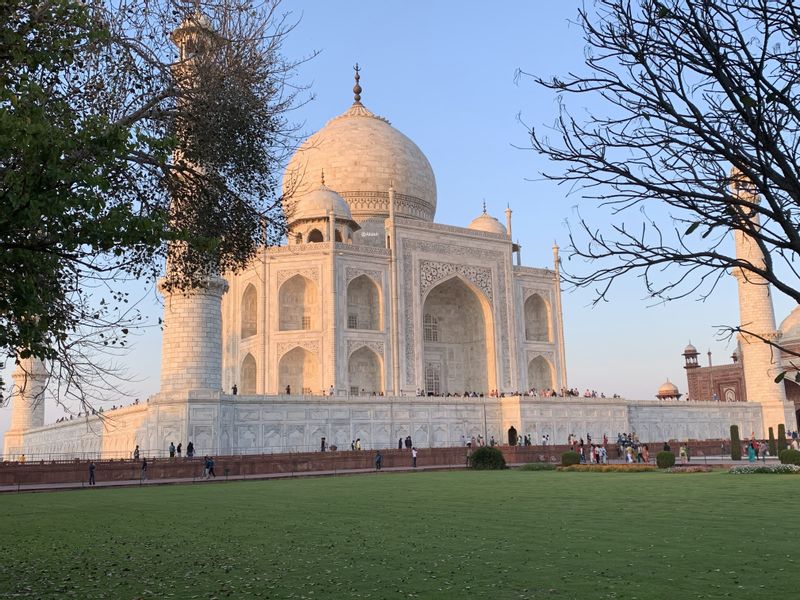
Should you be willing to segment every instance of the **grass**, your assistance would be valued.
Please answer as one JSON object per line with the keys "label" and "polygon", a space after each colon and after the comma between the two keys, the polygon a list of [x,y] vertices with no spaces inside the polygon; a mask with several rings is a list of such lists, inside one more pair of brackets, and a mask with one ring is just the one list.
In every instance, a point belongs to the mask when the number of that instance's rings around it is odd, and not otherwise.
{"label": "grass", "polygon": [[796,477],[751,477],[716,473],[694,475],[536,472],[510,471],[407,473],[256,482],[95,490],[0,496],[0,598],[386,598],[677,599],[781,596],[795,587],[797,566],[793,557],[796,543],[785,526],[794,521]]}

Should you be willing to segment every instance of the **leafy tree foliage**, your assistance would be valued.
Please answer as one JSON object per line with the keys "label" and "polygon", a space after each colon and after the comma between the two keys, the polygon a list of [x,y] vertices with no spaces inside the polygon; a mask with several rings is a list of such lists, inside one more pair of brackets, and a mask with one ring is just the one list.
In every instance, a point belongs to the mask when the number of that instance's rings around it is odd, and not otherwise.
{"label": "leafy tree foliage", "polygon": [[[282,59],[279,45],[292,27],[274,1],[222,0],[202,3],[202,14],[167,0],[36,0],[14,0],[0,4],[0,349],[12,357],[36,356],[50,360],[55,375],[83,399],[86,380],[103,380],[107,365],[97,358],[97,351],[125,345],[127,330],[141,319],[119,284],[129,278],[153,281],[163,272],[165,257],[171,258],[166,288],[184,290],[202,284],[205,275],[240,269],[262,244],[276,243],[285,232],[277,189],[278,170],[294,139],[286,117],[301,89],[286,86],[295,65]],[[180,27],[193,32],[192,43],[179,53],[170,37]]]}

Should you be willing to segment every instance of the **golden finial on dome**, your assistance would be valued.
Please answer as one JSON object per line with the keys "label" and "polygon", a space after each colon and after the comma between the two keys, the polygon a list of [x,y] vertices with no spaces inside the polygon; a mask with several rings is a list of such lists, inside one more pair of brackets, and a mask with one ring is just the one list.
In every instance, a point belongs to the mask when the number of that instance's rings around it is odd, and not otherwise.
{"label": "golden finial on dome", "polygon": [[360,68],[357,62],[354,67],[355,75],[355,84],[353,88],[354,96],[354,104],[361,105],[361,95],[362,89],[359,83],[360,77],[359,73]]}
{"label": "golden finial on dome", "polygon": [[482,204],[483,206],[483,214],[487,214],[487,211],[485,199]]}

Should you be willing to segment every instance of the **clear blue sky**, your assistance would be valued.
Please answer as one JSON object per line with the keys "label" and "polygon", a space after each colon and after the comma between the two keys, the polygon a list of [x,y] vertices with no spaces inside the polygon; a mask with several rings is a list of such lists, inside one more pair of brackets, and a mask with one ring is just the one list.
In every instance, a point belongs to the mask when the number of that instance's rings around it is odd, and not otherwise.
{"label": "clear blue sky", "polygon": [[[286,0],[284,7],[301,20],[285,46],[286,55],[296,59],[319,49],[320,55],[300,68],[297,81],[310,84],[315,98],[293,114],[309,135],[352,103],[352,65],[357,62],[362,66],[363,103],[414,140],[431,161],[438,182],[437,222],[465,226],[480,212],[484,198],[491,213],[503,220],[502,212],[508,202],[514,211],[514,235],[522,244],[524,265],[551,267],[553,241],[557,241],[566,255],[566,220],[576,221],[576,206],[602,226],[609,221],[605,213],[592,210],[590,202],[542,180],[539,174],[550,167],[531,150],[517,149],[527,145],[526,129],[517,118],[538,127],[553,123],[557,109],[553,95],[524,79],[515,85],[514,76],[516,68],[548,76],[581,69],[584,49],[580,28],[568,22],[575,18],[579,0],[494,2],[392,1],[379,2]],[[734,345],[716,341],[714,325],[738,323],[735,281],[728,277],[711,300],[702,303],[690,299],[650,308],[640,281],[630,277],[618,286],[611,302],[591,309],[592,296],[589,290],[565,291],[563,300],[569,385],[652,400],[658,387],[668,377],[685,391],[681,352],[689,339],[703,352],[712,349],[715,364],[728,361]],[[156,326],[140,336],[127,362],[136,381],[128,385],[134,397],[146,397],[159,389],[160,333]],[[154,322],[161,312],[152,292],[145,305]],[[790,303],[776,297],[778,320],[790,310]],[[7,428],[10,409],[0,409],[0,433]],[[48,423],[59,415],[48,407]]]}

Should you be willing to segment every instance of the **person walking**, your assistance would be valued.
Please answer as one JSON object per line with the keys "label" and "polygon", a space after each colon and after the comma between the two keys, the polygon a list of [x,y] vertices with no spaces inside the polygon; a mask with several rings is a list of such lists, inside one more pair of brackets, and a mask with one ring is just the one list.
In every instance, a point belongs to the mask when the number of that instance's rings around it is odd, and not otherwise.
{"label": "person walking", "polygon": [[133,459],[137,461],[139,460],[140,456],[139,444],[138,446],[137,444],[133,452]]}
{"label": "person walking", "polygon": [[208,477],[209,461],[209,456],[205,455],[203,459],[203,479],[207,479]]}
{"label": "person walking", "polygon": [[172,441],[169,446],[169,456],[170,458],[174,458],[176,449],[174,444]]}
{"label": "person walking", "polygon": [[182,447],[182,442],[179,442],[176,449],[178,459],[179,458],[181,457]]}
{"label": "person walking", "polygon": [[382,458],[383,458],[380,452],[380,450],[377,450],[375,458],[375,469],[379,471],[382,467]]}
{"label": "person walking", "polygon": [[194,454],[194,446],[193,444],[190,440],[187,445],[187,450],[186,454],[187,458],[193,458]]}
{"label": "person walking", "polygon": [[89,466],[89,483],[90,487],[95,485],[95,472],[96,466],[94,462],[95,461],[90,461]]}
{"label": "person walking", "polygon": [[412,447],[412,467],[415,468],[417,467],[417,451],[416,447]]}
{"label": "person walking", "polygon": [[216,473],[215,475],[214,467],[215,463],[213,457],[209,457],[208,462],[208,469],[209,477],[214,476],[212,477],[216,478]]}
{"label": "person walking", "polygon": [[140,482],[143,481],[147,480],[147,473],[148,465],[146,457],[145,457],[142,462],[141,467],[140,478]]}
{"label": "person walking", "polygon": [[326,443],[326,438],[323,436],[321,439],[320,450],[321,452],[325,452],[327,444]]}

